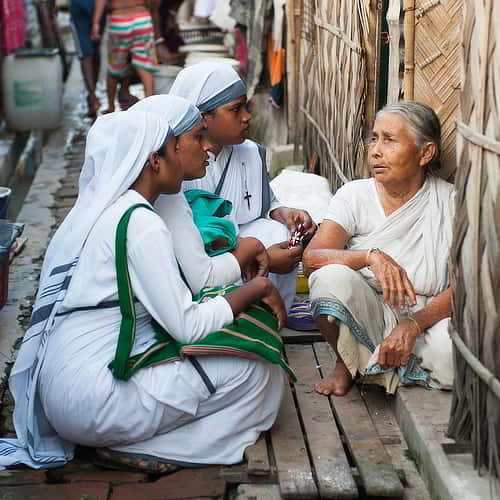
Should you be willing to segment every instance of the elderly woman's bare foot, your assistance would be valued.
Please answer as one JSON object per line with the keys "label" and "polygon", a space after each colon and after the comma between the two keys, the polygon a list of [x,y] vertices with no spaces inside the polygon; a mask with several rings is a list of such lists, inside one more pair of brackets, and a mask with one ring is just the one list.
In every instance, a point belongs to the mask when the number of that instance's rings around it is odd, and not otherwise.
{"label": "elderly woman's bare foot", "polygon": [[345,364],[341,361],[337,361],[331,374],[327,376],[320,382],[315,385],[316,392],[325,395],[345,396],[348,393],[354,382],[352,377]]}

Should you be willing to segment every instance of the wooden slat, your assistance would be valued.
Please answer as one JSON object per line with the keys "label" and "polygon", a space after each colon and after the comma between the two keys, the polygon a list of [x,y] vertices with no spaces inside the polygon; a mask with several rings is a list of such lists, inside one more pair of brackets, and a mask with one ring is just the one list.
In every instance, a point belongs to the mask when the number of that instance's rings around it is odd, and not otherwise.
{"label": "wooden slat", "polygon": [[307,331],[303,331],[295,330],[285,327],[280,331],[280,335],[282,336],[284,343],[307,343],[319,341],[323,342],[324,338],[318,330]]}
{"label": "wooden slat", "polygon": [[318,493],[310,465],[306,448],[296,410],[290,386],[287,384],[277,420],[270,432],[272,445],[277,468],[280,491],[283,499],[318,499]]}
{"label": "wooden slat", "polygon": [[255,444],[246,448],[244,454],[247,461],[247,470],[249,475],[268,475],[270,472],[270,464],[265,435],[261,435]]}
{"label": "wooden slat", "polygon": [[351,471],[331,409],[328,399],[314,391],[314,383],[318,381],[318,373],[315,367],[316,362],[313,350],[311,345],[290,345],[286,347],[287,357],[299,380],[295,385],[296,395],[318,484],[319,494],[322,499],[347,499],[358,498],[358,489],[352,476]]}
{"label": "wooden slat", "polygon": [[[404,488],[398,476],[370,418],[366,407],[357,387],[355,385],[345,397],[330,397],[333,408],[347,441],[347,445],[357,465],[367,495],[387,497],[397,497],[403,494]],[[333,361],[326,344],[316,343],[314,349],[324,374],[333,369]]]}
{"label": "wooden slat", "polygon": [[362,395],[371,418],[376,428],[380,438],[395,468],[405,487],[404,500],[432,500],[417,469],[415,462],[408,453],[408,446],[399,427],[396,417],[390,406],[390,401],[394,400],[394,395],[387,396],[384,389],[379,386],[370,385],[363,388]]}
{"label": "wooden slat", "polygon": [[368,386],[363,392],[363,399],[380,438],[384,445],[390,445],[401,444],[402,440],[402,435],[394,414],[387,403],[383,388],[379,386]]}
{"label": "wooden slat", "polygon": [[268,474],[264,475],[250,475],[245,464],[241,465],[234,465],[226,467],[221,467],[220,476],[227,484],[277,484],[278,480],[276,472],[272,471]]}

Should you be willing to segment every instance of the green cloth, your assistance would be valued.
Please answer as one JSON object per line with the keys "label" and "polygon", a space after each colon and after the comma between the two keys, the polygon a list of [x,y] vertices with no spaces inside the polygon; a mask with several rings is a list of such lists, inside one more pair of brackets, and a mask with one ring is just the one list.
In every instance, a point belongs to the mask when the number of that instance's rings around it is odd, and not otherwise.
{"label": "green cloth", "polygon": [[[126,236],[130,216],[135,209],[141,207],[152,210],[150,206],[145,204],[135,204],[128,209],[119,221],[116,236],[116,265],[119,301],[122,318],[114,360],[108,365],[116,379],[127,380],[140,368],[160,363],[178,360],[191,355],[233,355],[268,361],[280,365],[295,382],[296,376],[283,358],[283,342],[277,330],[277,320],[264,303],[253,303],[229,325],[209,334],[194,344],[183,344],[176,341],[153,318],[152,323],[156,337],[156,343],[142,353],[130,356],[135,340],[136,321],[133,292],[128,271],[127,244]],[[225,287],[207,287],[192,298],[200,304],[219,295],[224,295],[235,289],[237,285],[229,285]]]}
{"label": "green cloth", "polygon": [[[196,189],[184,191],[184,194],[192,210],[194,222],[200,232],[207,254],[211,256],[218,255],[233,249],[236,245],[236,231],[233,222],[222,217],[230,214],[232,209],[232,203],[214,194],[207,191]],[[228,241],[227,245],[217,249],[212,248],[217,237],[223,237]]]}

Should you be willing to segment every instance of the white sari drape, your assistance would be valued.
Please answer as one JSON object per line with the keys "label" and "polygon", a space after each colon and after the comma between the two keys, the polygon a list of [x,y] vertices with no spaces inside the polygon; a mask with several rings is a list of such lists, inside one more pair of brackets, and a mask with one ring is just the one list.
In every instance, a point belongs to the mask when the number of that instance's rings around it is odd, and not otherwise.
{"label": "white sari drape", "polygon": [[[447,320],[440,321],[420,337],[414,350],[415,355],[407,366],[399,368],[397,375],[394,369],[383,371],[378,363],[378,346],[407,312],[395,310],[383,302],[380,285],[369,267],[354,271],[344,266],[335,264],[325,266],[311,274],[309,281],[314,315],[327,314],[337,318],[341,323],[338,347],[341,356],[353,375],[357,372],[363,375],[380,375],[376,381],[385,386],[392,393],[398,385],[398,374],[400,383],[420,382],[429,385],[431,377],[441,387],[448,387],[451,383],[451,344],[447,331]],[[379,248],[388,254],[405,269],[417,293],[417,304],[411,308],[413,312],[421,308],[431,299],[446,289],[448,285],[447,264],[452,235],[453,189],[451,185],[433,176],[429,176],[419,192],[403,206],[388,216],[370,233],[351,237],[346,248],[353,250]],[[421,367],[431,371],[430,377]]]}
{"label": "white sari drape", "polygon": [[87,237],[101,214],[125,192],[139,175],[142,170],[150,152],[157,150],[172,133],[170,126],[165,120],[137,111],[126,115],[115,113],[99,117],[88,133],[84,162],[79,181],[79,194],[74,206],[54,235],[48,247],[42,268],[38,294],[34,306],[30,325],[24,337],[9,379],[9,386],[15,401],[13,418],[17,439],[0,439],[0,467],[22,462],[34,468],[60,466],[73,457],[74,445],[58,436],[50,424],[41,406],[37,390],[39,376],[45,355],[49,336],[62,320],[58,314],[70,284],[73,272]]}

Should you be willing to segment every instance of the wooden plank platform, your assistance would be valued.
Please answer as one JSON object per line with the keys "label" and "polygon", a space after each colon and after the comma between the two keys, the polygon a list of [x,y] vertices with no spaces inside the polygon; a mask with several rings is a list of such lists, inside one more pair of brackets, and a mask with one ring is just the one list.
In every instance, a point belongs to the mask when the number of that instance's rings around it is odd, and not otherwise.
{"label": "wooden plank platform", "polygon": [[307,343],[318,342],[324,342],[324,338],[318,330],[306,331],[299,331],[291,329],[292,328],[284,327],[280,332],[281,335],[285,344]]}
{"label": "wooden plank platform", "polygon": [[299,410],[310,451],[311,458],[315,471],[320,497],[327,499],[350,499],[358,497],[358,489],[352,476],[350,468],[328,399],[314,391],[314,384],[318,379],[317,365],[312,345],[287,345],[286,350],[286,355],[299,380],[295,385],[295,392]]}
{"label": "wooden plank platform", "polygon": [[283,499],[318,499],[318,492],[309,461],[307,448],[304,440],[291,389],[287,384],[277,420],[270,433],[273,451],[275,457],[281,495]]}
{"label": "wooden plank platform", "polygon": [[[355,385],[346,396],[329,398],[351,454],[357,465],[363,484],[365,493],[370,496],[393,497],[402,497],[404,488],[395,470],[370,417],[364,401],[361,397],[358,387]],[[316,343],[314,347],[320,365],[328,374],[333,368],[333,359],[326,344]]]}
{"label": "wooden plank platform", "polygon": [[[247,464],[239,467],[228,467],[221,473],[227,483],[259,485],[259,491],[268,491],[272,497],[278,490],[280,499],[317,499],[394,498],[428,500],[428,494],[413,465],[406,456],[402,446],[404,439],[383,391],[373,390],[366,399],[355,386],[346,397],[339,398],[322,396],[314,391],[314,384],[320,380],[322,373],[328,373],[333,367],[333,359],[328,346],[324,341],[285,345],[285,353],[299,380],[295,384],[287,385],[277,421],[270,431],[245,453]],[[238,487],[243,500],[251,489]],[[397,461],[397,470],[391,461]]]}

